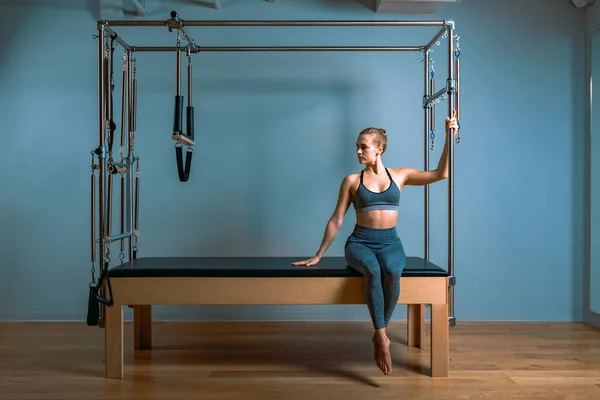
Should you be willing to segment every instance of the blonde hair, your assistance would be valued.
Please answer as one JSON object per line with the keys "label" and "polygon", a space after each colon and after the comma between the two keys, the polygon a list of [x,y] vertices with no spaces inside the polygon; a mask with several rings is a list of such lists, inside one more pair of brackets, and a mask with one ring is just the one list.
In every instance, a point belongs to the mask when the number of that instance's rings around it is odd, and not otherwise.
{"label": "blonde hair", "polygon": [[359,135],[373,134],[376,135],[375,141],[376,141],[377,146],[382,146],[383,149],[382,154],[386,152],[387,146],[387,136],[386,129],[382,128],[378,128],[370,127],[362,130]]}

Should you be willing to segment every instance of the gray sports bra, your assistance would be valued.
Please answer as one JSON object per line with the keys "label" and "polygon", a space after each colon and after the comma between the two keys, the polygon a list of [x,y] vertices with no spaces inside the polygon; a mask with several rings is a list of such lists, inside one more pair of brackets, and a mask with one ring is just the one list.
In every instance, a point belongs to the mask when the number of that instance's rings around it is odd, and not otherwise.
{"label": "gray sports bra", "polygon": [[360,184],[353,202],[355,208],[358,212],[362,212],[374,210],[392,210],[397,211],[399,207],[400,190],[392,178],[386,167],[386,172],[391,182],[390,186],[384,191],[379,193],[371,191],[364,186],[363,179],[364,169],[361,173],[360,178]]}

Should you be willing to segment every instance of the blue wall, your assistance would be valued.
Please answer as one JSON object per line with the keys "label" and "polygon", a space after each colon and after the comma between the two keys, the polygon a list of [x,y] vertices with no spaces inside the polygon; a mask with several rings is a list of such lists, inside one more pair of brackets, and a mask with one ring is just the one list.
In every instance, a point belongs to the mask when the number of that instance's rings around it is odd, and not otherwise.
{"label": "blue wall", "polygon": [[[141,159],[140,256],[200,255],[281,256],[309,257],[317,250],[328,217],[334,208],[339,184],[344,176],[359,169],[354,154],[355,135],[366,126],[386,127],[390,146],[384,158],[385,165],[422,168],[422,66],[419,53],[296,53],[206,53],[194,57],[194,93],[198,142],[189,183],[178,182],[171,134],[175,64],[171,54],[138,54],[139,96],[136,150]],[[584,212],[585,13],[562,1],[465,1],[444,7],[431,19],[455,19],[462,49],[462,143],[456,147],[456,318],[460,320],[581,320],[583,315]],[[3,135],[0,247],[2,258],[0,320],[84,320],[89,272],[89,153],[97,144],[97,59],[93,11],[72,1],[60,7],[1,6],[0,115]],[[348,45],[423,44],[432,37],[436,29],[418,28],[204,28],[189,29],[199,44],[223,45],[333,44]],[[275,3],[227,0],[218,11],[204,6],[177,5],[183,19],[407,19],[415,16],[378,15],[357,1],[282,0]],[[281,319],[368,320],[366,306],[328,307],[185,307],[157,308],[156,319]],[[403,193],[398,231],[410,256],[423,254],[422,188],[407,188]],[[432,185],[432,261],[446,266],[447,187],[445,182]],[[140,45],[173,45],[175,36],[160,28],[117,29],[129,43]],[[342,255],[345,237],[351,232],[355,219],[350,210],[338,237],[326,255]],[[441,47],[434,51],[440,86],[447,59]],[[443,142],[439,139],[430,159],[435,168]],[[169,9],[150,9],[157,18],[167,18]],[[443,127],[444,112],[439,109],[437,127]],[[405,308],[400,306],[395,318],[405,318]],[[117,260],[118,246],[113,247],[113,260]]]}

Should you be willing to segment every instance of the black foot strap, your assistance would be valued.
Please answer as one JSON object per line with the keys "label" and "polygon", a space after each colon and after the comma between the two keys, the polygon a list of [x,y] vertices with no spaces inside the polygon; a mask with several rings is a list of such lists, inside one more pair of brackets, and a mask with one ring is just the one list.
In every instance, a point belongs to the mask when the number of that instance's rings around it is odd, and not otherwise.
{"label": "black foot strap", "polygon": [[193,149],[189,148],[186,150],[185,165],[184,169],[183,153],[182,146],[177,145],[179,146],[175,146],[177,165],[179,179],[182,183],[188,181],[190,173],[191,167]]}
{"label": "black foot strap", "polygon": [[89,290],[88,306],[87,321],[87,326],[97,326],[99,322],[99,304],[97,299],[98,289],[98,285],[94,282],[95,283],[90,283]]}
{"label": "black foot strap", "polygon": [[105,265],[105,267],[101,276],[98,283],[98,287],[102,289],[102,284],[105,279],[107,284],[109,294],[108,298],[102,296],[97,294],[95,297],[98,301],[108,306],[108,307],[112,307],[114,303],[112,289],[109,275],[108,270],[109,265]]}

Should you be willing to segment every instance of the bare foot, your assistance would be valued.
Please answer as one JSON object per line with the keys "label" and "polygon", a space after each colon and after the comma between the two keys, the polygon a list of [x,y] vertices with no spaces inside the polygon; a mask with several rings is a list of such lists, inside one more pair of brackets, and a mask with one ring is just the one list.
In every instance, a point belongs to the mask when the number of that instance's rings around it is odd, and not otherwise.
{"label": "bare foot", "polygon": [[390,340],[385,336],[378,336],[374,334],[372,339],[374,346],[374,357],[377,365],[384,374],[389,375],[392,371],[392,365],[390,349]]}

